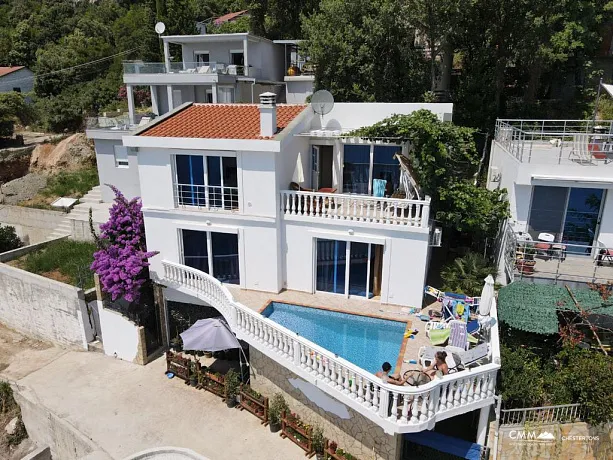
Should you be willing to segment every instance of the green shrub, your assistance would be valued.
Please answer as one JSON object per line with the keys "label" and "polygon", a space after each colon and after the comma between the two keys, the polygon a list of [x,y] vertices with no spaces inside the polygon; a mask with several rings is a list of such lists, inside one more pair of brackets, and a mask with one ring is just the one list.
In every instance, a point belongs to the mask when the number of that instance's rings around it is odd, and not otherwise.
{"label": "green shrub", "polygon": [[451,263],[442,268],[441,275],[443,282],[443,290],[450,292],[462,293],[471,296],[479,296],[484,284],[484,279],[489,275],[496,276],[497,270],[495,266],[489,262],[489,260],[477,253],[470,252],[462,257],[456,259]]}
{"label": "green shrub", "polygon": [[4,226],[0,225],[0,253],[16,249],[23,246],[23,243],[20,238],[16,235],[15,227],[6,225]]}
{"label": "green shrub", "polygon": [[0,413],[4,414],[11,411],[16,407],[16,403],[13,396],[13,392],[11,387],[9,383],[5,381],[0,381]]}
{"label": "green shrub", "polygon": [[281,417],[283,412],[288,410],[289,408],[282,394],[280,393],[275,393],[272,398],[270,404],[269,411],[269,415],[270,423],[275,425],[281,423]]}
{"label": "green shrub", "polygon": [[93,261],[93,257],[96,247],[94,243],[73,241],[71,240],[61,240],[61,241],[53,243],[38,251],[29,254],[23,259],[22,266],[27,271],[38,274],[54,272],[59,272],[59,275],[65,278],[65,281],[84,289],[88,289],[94,286],[93,273],[89,268]]}
{"label": "green shrub", "polygon": [[502,361],[500,387],[501,396],[506,407],[529,407],[541,405],[545,394],[544,387],[544,380],[541,363],[539,357],[535,354],[525,349],[521,348],[512,349],[503,345],[501,348],[501,355]]}
{"label": "green shrub", "polygon": [[51,177],[48,182],[46,187],[40,192],[43,196],[68,196],[76,198],[80,198],[90,191],[94,186],[99,185],[99,178],[96,168],[90,168],[69,172],[61,172]]}

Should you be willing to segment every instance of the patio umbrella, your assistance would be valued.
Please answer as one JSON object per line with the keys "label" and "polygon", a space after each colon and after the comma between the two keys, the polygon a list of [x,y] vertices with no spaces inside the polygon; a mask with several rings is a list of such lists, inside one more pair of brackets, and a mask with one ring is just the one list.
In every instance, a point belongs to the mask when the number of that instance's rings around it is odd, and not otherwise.
{"label": "patio umbrella", "polygon": [[299,152],[297,158],[297,160],[292,178],[292,181],[298,184],[300,189],[301,184],[305,181],[305,180],[302,161],[301,156],[301,152]]}
{"label": "patio umbrella", "polygon": [[184,350],[209,351],[218,351],[236,348],[241,348],[237,338],[231,331],[225,321],[221,318],[209,318],[198,320],[188,329],[180,334],[183,344]]}
{"label": "patio umbrella", "polygon": [[489,275],[484,279],[485,283],[483,287],[479,304],[479,314],[483,316],[488,316],[490,311],[492,302],[494,295],[494,281],[493,276]]}

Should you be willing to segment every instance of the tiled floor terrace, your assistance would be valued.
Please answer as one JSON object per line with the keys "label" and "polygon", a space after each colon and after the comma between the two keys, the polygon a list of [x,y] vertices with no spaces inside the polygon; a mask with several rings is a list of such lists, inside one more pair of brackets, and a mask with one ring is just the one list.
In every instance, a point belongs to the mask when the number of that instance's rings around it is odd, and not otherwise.
{"label": "tiled floor terrace", "polygon": [[507,142],[503,140],[497,140],[498,144],[521,162],[525,163],[551,165],[576,165],[588,167],[594,167],[598,166],[613,167],[613,150],[598,152],[595,155],[589,154],[581,158],[573,152],[573,141],[566,141],[559,145],[549,141],[557,139],[553,137],[550,139],[540,140],[515,140]]}
{"label": "tiled floor terrace", "polygon": [[[272,301],[282,302],[292,304],[339,311],[340,312],[370,316],[410,323],[409,328],[419,330],[413,339],[407,339],[403,340],[404,354],[400,357],[390,357],[389,362],[396,365],[395,372],[404,372],[410,369],[418,369],[419,365],[404,363],[404,360],[417,360],[419,347],[431,345],[425,334],[425,323],[418,318],[419,310],[414,314],[409,314],[409,308],[388,304],[382,304],[377,300],[349,298],[339,295],[318,292],[314,294],[303,292],[288,290],[283,291],[278,294],[241,289],[237,287],[226,285],[236,300],[246,306],[259,312]],[[424,308],[422,312],[427,313],[429,309],[441,310],[441,303],[435,302]]]}
{"label": "tiled floor terrace", "polygon": [[546,259],[535,257],[534,273],[521,273],[515,266],[514,273],[515,280],[520,280],[541,279],[561,283],[565,282],[578,283],[606,283],[613,280],[613,263],[603,262],[599,266],[591,256],[578,256],[568,255],[564,261],[554,258]]}

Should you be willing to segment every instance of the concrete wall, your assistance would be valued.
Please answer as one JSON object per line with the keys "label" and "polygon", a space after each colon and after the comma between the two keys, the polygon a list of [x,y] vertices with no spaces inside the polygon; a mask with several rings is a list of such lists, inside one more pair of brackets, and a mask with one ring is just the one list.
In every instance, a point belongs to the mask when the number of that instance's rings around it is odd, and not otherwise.
{"label": "concrete wall", "polygon": [[17,234],[26,244],[34,244],[44,241],[62,221],[66,218],[67,214],[61,211],[54,211],[32,208],[18,206],[0,205],[0,224],[14,226]]}
{"label": "concrete wall", "polygon": [[98,301],[98,309],[102,340],[105,354],[109,356],[113,356],[126,361],[133,362],[136,360],[139,349],[139,327],[131,321],[117,312],[104,307],[102,302]]}
{"label": "concrete wall", "polygon": [[[122,139],[95,139],[96,159],[100,184],[110,184],[116,186],[129,199],[140,195],[140,187],[139,180],[137,156],[134,151],[128,151],[128,159],[129,167],[116,167],[114,152],[114,146],[122,146]],[[101,186],[102,198],[104,202],[111,202],[115,195],[109,187]]]}
{"label": "concrete wall", "polygon": [[[602,426],[591,426],[582,422],[577,423],[515,426],[504,426],[500,428],[498,438],[497,459],[502,460],[535,460],[548,459],[569,460],[597,460],[613,458],[613,424],[609,423]],[[552,433],[555,439],[548,441],[522,440],[517,438],[524,432],[528,435],[533,435],[537,436],[545,432]],[[494,451],[495,427],[492,421],[489,432],[488,446],[492,449],[491,455],[496,455]]]}
{"label": "concrete wall", "polygon": [[22,93],[27,93],[33,91],[34,81],[34,73],[26,67],[17,71],[11,73],[1,78],[0,79],[0,93],[13,91],[15,87],[20,89]]}
{"label": "concrete wall", "polygon": [[75,287],[65,284],[0,263],[0,322],[27,335],[75,349],[87,349],[87,343],[93,339],[94,329],[90,327],[84,291]]}
{"label": "concrete wall", "polygon": [[[400,458],[401,450],[401,437],[385,434],[383,429],[350,408],[324,394],[323,397],[330,399],[340,412],[344,412],[348,418],[343,418],[320,407],[308,399],[302,391],[294,386],[292,382],[300,381],[300,385],[312,385],[304,381],[284,367],[278,364],[254,348],[250,347],[251,388],[271,398],[277,391],[282,393],[291,410],[296,413],[308,424],[319,423],[324,430],[324,436],[337,443],[339,447],[361,459],[375,458],[373,454],[373,448],[376,453],[377,459],[396,460]],[[313,386],[309,391],[322,392]]]}
{"label": "concrete wall", "polygon": [[306,103],[306,98],[313,93],[314,81],[311,79],[307,79],[307,77],[303,77],[304,79],[289,81],[286,80],[286,99],[287,103],[292,104],[302,104]]}
{"label": "concrete wall", "polygon": [[21,386],[15,386],[13,390],[15,399],[21,409],[22,418],[30,439],[40,446],[50,446],[53,459],[70,460],[77,460],[98,449],[96,445],[66,421],[60,418],[41,404],[36,395],[26,388]]}

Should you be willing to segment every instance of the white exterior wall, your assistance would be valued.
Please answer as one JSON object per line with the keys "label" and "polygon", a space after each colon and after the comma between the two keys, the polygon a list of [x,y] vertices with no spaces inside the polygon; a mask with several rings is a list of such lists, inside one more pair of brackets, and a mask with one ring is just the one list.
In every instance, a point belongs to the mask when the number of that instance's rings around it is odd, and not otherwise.
{"label": "white exterior wall", "polygon": [[138,326],[117,312],[104,308],[103,303],[98,300],[98,307],[100,326],[105,355],[114,357],[131,362],[136,358],[138,352],[139,338]]}
{"label": "white exterior wall", "polygon": [[182,44],[182,58],[184,63],[189,63],[196,62],[194,55],[194,51],[208,51],[210,62],[229,64],[231,59],[230,50],[236,50],[243,49],[243,40],[231,40],[233,41],[221,42],[216,42],[204,41],[201,43],[186,43]]}
{"label": "white exterior wall", "polygon": [[114,146],[122,146],[122,139],[95,139],[95,148],[99,179],[100,179],[102,198],[104,202],[112,202],[114,198],[114,192],[103,184],[110,184],[115,186],[129,199],[139,196],[141,194],[139,181],[138,164],[136,152],[128,150],[128,159],[129,167],[116,167],[114,152]]}
{"label": "white exterior wall", "polygon": [[306,103],[306,99],[308,96],[313,94],[314,80],[312,77],[297,77],[285,77],[286,93],[286,101],[290,104],[301,104]]}
{"label": "white exterior wall", "polygon": [[22,93],[27,93],[33,91],[34,83],[34,73],[26,67],[17,71],[11,73],[0,78],[0,93],[13,91],[15,87],[20,89]]}

